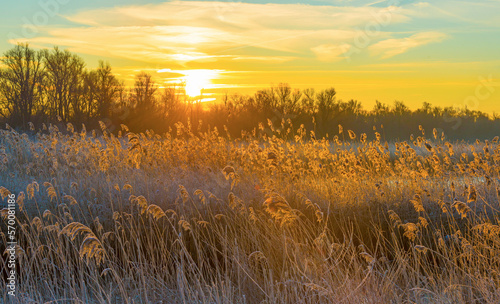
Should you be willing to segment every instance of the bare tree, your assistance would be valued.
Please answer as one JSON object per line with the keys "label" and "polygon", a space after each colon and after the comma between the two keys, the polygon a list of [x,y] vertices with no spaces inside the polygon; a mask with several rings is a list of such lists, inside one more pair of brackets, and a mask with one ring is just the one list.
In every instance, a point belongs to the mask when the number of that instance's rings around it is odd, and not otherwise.
{"label": "bare tree", "polygon": [[302,94],[299,90],[293,90],[289,84],[285,83],[280,83],[274,90],[276,97],[275,96],[276,102],[276,106],[279,111],[284,114],[289,114],[294,113],[298,110],[299,104]]}
{"label": "bare tree", "polygon": [[179,95],[181,89],[174,85],[173,86],[164,88],[159,95],[159,100],[158,104],[161,109],[160,112],[162,117],[167,119],[170,123],[174,123],[180,121],[186,114],[187,109],[186,104]]}
{"label": "bare tree", "polygon": [[338,105],[335,98],[336,92],[334,88],[329,88],[331,89],[326,89],[317,94],[316,107],[317,108],[316,113],[316,120],[320,128],[326,130],[326,127],[329,120],[332,119],[336,112],[338,114]]}
{"label": "bare tree", "polygon": [[[80,112],[82,116],[86,117],[86,119],[90,119],[91,117],[95,116],[97,111],[96,107],[97,101],[97,74],[93,71],[85,71],[83,75],[82,101],[76,109]],[[79,116],[76,112],[74,116]]]}
{"label": "bare tree", "polygon": [[387,115],[390,111],[390,110],[389,106],[377,100],[376,99],[376,103],[372,111],[372,114],[376,116],[382,116]]}
{"label": "bare tree", "polygon": [[155,105],[155,95],[157,90],[157,86],[153,79],[151,75],[144,72],[142,72],[136,76],[135,85],[133,91],[133,97],[134,107],[136,111],[142,113],[150,111],[154,109]]}
{"label": "bare tree", "polygon": [[100,60],[98,69],[94,71],[95,75],[96,87],[96,101],[97,115],[100,117],[108,117],[110,114],[110,110],[113,103],[119,91],[120,83],[112,73],[111,65]]}
{"label": "bare tree", "polygon": [[394,114],[402,117],[409,114],[411,112],[409,108],[401,101],[398,101],[396,100],[392,109],[392,113]]}
{"label": "bare tree", "polygon": [[43,101],[43,93],[44,69],[42,63],[43,53],[30,49],[28,44],[20,44],[5,53],[1,61],[5,67],[0,70],[0,104],[1,112],[4,117],[9,117],[15,123],[22,124],[24,127],[30,121],[37,107],[40,107]]}
{"label": "bare tree", "polygon": [[47,72],[47,82],[49,89],[47,97],[52,111],[51,116],[57,115],[65,121],[72,119],[72,109],[80,109],[79,104],[81,101],[83,88],[84,72],[85,63],[80,57],[67,51],[60,51],[56,46],[53,51],[49,52],[48,50],[44,51],[44,61]]}

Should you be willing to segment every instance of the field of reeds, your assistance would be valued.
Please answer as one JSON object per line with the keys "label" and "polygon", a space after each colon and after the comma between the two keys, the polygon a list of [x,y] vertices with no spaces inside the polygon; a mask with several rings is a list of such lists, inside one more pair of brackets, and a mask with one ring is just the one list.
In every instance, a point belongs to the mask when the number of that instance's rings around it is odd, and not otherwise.
{"label": "field of reeds", "polygon": [[[327,139],[317,139],[312,132],[284,121],[281,126],[262,125],[238,138],[232,138],[223,130],[199,131],[196,126],[177,124],[176,129],[161,135],[150,132],[135,134],[122,125],[120,133],[112,133],[105,129],[88,131],[72,126],[45,126],[22,133],[9,128],[0,131],[0,192],[4,208],[9,194],[15,194],[18,207],[16,212],[17,242],[16,251],[18,278],[15,298],[2,294],[1,303],[430,303],[500,303],[500,148],[498,137],[485,141],[451,143],[435,130],[415,130],[416,137],[398,142],[385,142],[381,125],[360,135],[339,126],[338,134]],[[3,209],[1,223],[1,290],[7,290],[6,229],[7,209]]]}

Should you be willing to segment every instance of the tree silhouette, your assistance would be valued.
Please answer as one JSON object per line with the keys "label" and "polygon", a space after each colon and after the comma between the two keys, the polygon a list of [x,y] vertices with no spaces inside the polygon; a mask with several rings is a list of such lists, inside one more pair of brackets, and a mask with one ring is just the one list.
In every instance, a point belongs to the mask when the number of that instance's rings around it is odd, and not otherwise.
{"label": "tree silhouette", "polygon": [[85,62],[78,56],[66,50],[62,51],[56,46],[52,51],[44,50],[44,62],[47,73],[47,82],[48,90],[47,95],[50,111],[49,115],[53,116],[56,115],[66,122],[72,119],[72,114],[74,110],[79,108],[79,104],[82,100],[84,73]]}
{"label": "tree silhouette", "polygon": [[[26,128],[29,121],[52,122],[58,118],[66,122],[83,123],[94,129],[101,119],[106,125],[113,124],[115,128],[121,123],[128,125],[130,130],[141,131],[152,129],[162,132],[174,127],[178,121],[187,125],[189,119],[195,127],[216,127],[220,130],[225,129],[233,136],[252,133],[260,123],[266,127],[270,121],[275,130],[287,130],[293,132],[303,125],[305,129],[314,130],[316,139],[336,133],[339,125],[358,134],[373,129],[383,133],[385,139],[408,139],[412,133],[417,133],[420,125],[427,130],[437,129],[440,135],[444,132],[448,138],[492,138],[498,135],[500,120],[498,115],[490,116],[480,111],[448,107],[440,108],[424,102],[420,108],[412,110],[401,101],[395,101],[392,107],[377,100],[371,111],[364,110],[361,103],[357,100],[337,101],[335,88],[330,88],[317,92],[313,89],[298,90],[285,83],[257,91],[254,95],[226,94],[222,102],[188,104],[183,85],[159,89],[152,76],[141,71],[136,77],[134,85],[128,88],[113,75],[111,65],[100,60],[97,69],[86,69],[83,59],[67,50],[63,51],[56,47],[51,50],[37,51],[30,49],[27,44],[20,44],[5,52],[0,62],[0,122],[8,122],[14,126]],[[376,134],[367,134],[367,138]]]}
{"label": "tree silhouette", "polygon": [[0,69],[0,105],[2,116],[8,117],[11,122],[17,124],[24,126],[30,121],[35,111],[41,106],[43,99],[43,86],[45,73],[42,62],[43,52],[37,52],[29,48],[28,44],[20,44],[6,52],[1,60],[5,68]]}
{"label": "tree silhouette", "polygon": [[338,105],[335,98],[336,92],[334,88],[329,88],[331,89],[326,89],[317,94],[316,105],[316,110],[315,112],[316,116],[316,120],[320,129],[325,130],[329,124],[331,120],[339,110]]}
{"label": "tree silhouette", "polygon": [[147,112],[153,110],[155,103],[155,95],[158,88],[151,75],[144,72],[142,72],[136,76],[135,83],[133,91],[133,99],[134,107],[137,112]]}
{"label": "tree silhouette", "polygon": [[94,76],[90,78],[95,81],[95,103],[94,107],[96,110],[96,116],[101,117],[109,117],[111,113],[111,108],[114,102],[120,88],[120,83],[112,73],[112,69],[109,63],[105,63],[102,61],[100,61],[97,70],[90,72]]}

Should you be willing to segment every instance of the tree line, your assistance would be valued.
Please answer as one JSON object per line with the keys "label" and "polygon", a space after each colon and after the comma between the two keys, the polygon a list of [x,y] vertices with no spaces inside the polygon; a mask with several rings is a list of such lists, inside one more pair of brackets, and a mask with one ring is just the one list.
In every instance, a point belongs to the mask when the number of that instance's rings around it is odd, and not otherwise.
{"label": "tree line", "polygon": [[78,126],[83,123],[88,127],[96,127],[101,120],[112,130],[123,123],[134,131],[143,131],[147,129],[163,132],[173,128],[176,123],[190,124],[198,130],[216,127],[220,130],[225,128],[230,135],[239,136],[245,131],[255,130],[260,125],[259,132],[286,133],[303,125],[317,137],[337,134],[340,125],[344,128],[361,133],[373,128],[383,132],[387,139],[406,139],[413,133],[419,132],[419,126],[445,132],[446,136],[453,139],[491,138],[498,135],[500,128],[500,117],[465,108],[437,107],[425,102],[417,110],[412,110],[399,100],[390,105],[377,101],[372,110],[365,110],[357,100],[342,101],[336,98],[336,92],[334,88],[317,91],[313,89],[297,90],[284,83],[261,90],[252,95],[225,95],[220,102],[206,103],[190,101],[185,93],[183,83],[160,88],[151,75],[143,72],[137,74],[133,85],[128,87],[114,75],[110,64],[100,61],[97,69],[88,69],[83,59],[75,54],[55,47],[51,50],[34,50],[26,44],[19,44],[6,52],[0,60],[0,120],[18,128],[27,128],[29,121],[36,124],[71,122]]}

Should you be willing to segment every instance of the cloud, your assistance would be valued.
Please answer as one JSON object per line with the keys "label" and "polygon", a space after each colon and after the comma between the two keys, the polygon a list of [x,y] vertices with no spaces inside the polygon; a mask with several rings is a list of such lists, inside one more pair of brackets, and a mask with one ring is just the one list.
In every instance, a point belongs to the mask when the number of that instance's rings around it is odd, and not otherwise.
{"label": "cloud", "polygon": [[293,60],[298,58],[299,57],[289,56],[234,56],[233,55],[232,60],[237,61],[261,61],[265,62],[267,61],[271,62],[282,63]]}
{"label": "cloud", "polygon": [[350,50],[351,45],[345,43],[340,45],[330,44],[324,44],[311,48],[312,51],[320,61],[329,62],[334,62],[339,61],[345,58],[344,54]]}
{"label": "cloud", "polygon": [[419,3],[414,3],[413,5],[418,8],[424,8],[432,6],[429,4],[431,3],[425,2],[417,2]]}
{"label": "cloud", "polygon": [[500,20],[498,17],[498,12],[500,9],[500,1],[496,0],[472,1],[459,1],[459,2],[452,0],[439,0],[441,1],[427,2],[418,2],[412,5],[416,10],[408,10],[408,16],[413,17],[418,17],[435,20],[441,22],[451,22],[455,30],[465,29],[470,31],[470,25],[477,25],[486,26],[498,29],[500,25]]}
{"label": "cloud", "polygon": [[440,42],[447,37],[446,34],[438,32],[421,32],[413,35],[409,37],[398,39],[389,39],[383,40],[374,44],[369,47],[370,52],[374,55],[378,55],[384,58],[388,58],[404,53],[413,48],[425,45],[436,42]]}
{"label": "cloud", "polygon": [[[127,6],[89,10],[65,17],[75,25],[66,27],[49,26],[36,38],[23,40],[37,46],[48,46],[57,45],[64,46],[75,52],[100,56],[124,58],[158,64],[167,63],[181,65],[210,62],[239,63],[258,61],[267,64],[278,64],[300,58],[309,58],[311,50],[322,61],[336,61],[341,54],[336,46],[343,47],[352,42],[366,24],[376,21],[375,16],[387,13],[388,8],[371,6],[361,7],[323,5],[319,6],[299,4],[262,4],[235,2],[194,1],[171,1],[158,4]],[[408,12],[400,8],[390,7],[391,24],[409,21]],[[380,37],[390,37],[390,33],[383,32]]]}

